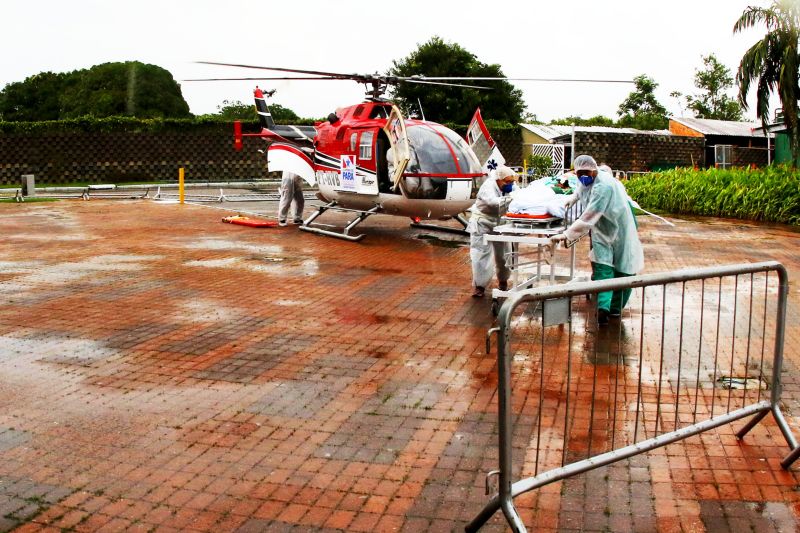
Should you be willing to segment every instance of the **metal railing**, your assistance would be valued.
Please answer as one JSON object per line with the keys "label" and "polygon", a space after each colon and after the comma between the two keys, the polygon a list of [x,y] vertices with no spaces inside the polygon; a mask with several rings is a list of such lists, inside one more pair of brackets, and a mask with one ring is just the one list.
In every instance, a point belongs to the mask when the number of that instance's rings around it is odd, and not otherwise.
{"label": "metal railing", "polygon": [[[752,417],[736,434],[740,440],[770,412],[792,451],[781,463],[787,469],[800,454],[800,449],[780,409],[781,375],[788,290],[787,270],[777,261],[696,269],[537,288],[512,295],[499,311],[497,333],[499,441],[499,470],[487,475],[487,495],[494,475],[500,479],[496,493],[465,530],[476,531],[500,508],[513,531],[526,531],[512,500],[518,495],[748,417]],[[633,290],[628,307],[607,325],[598,325],[596,304],[587,297],[603,292]],[[566,323],[548,319],[548,304],[553,313],[567,305],[569,318]],[[512,428],[512,417],[523,414],[520,419],[533,420],[533,427]],[[513,469],[512,447],[527,460]],[[512,476],[530,475],[513,483]],[[518,370],[512,374],[512,361]]]}

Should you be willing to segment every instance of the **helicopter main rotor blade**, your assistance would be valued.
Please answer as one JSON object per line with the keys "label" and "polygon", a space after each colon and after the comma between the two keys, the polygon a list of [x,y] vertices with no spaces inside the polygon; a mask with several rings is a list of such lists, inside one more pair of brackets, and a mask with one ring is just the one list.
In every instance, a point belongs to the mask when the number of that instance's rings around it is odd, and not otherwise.
{"label": "helicopter main rotor blade", "polygon": [[337,79],[341,79],[362,78],[362,75],[318,71],[297,69],[293,69],[278,67],[259,66],[242,64],[237,64],[203,61],[198,61],[195,63],[219,66],[226,66],[244,68],[266,70],[271,70],[284,72],[322,76],[328,76]]}
{"label": "helicopter main rotor blade", "polygon": [[215,78],[193,79],[184,79],[180,81],[190,82],[203,81],[251,81],[274,80],[325,80],[348,81],[337,77],[239,77],[235,78]]}
{"label": "helicopter main rotor blade", "polygon": [[489,87],[470,85],[450,83],[439,82],[435,81],[422,80],[407,78],[400,78],[399,81],[403,82],[423,84],[437,85],[444,86],[459,87],[484,90],[493,90],[493,88]]}
{"label": "helicopter main rotor blade", "polygon": [[[426,80],[461,80],[466,81],[470,80],[479,81],[525,81],[548,82],[569,82],[592,83],[623,83],[634,84],[634,80],[620,80],[598,79],[575,79],[553,78],[521,78],[499,77],[437,77],[419,76],[419,79]],[[411,79],[417,79],[415,76]]]}

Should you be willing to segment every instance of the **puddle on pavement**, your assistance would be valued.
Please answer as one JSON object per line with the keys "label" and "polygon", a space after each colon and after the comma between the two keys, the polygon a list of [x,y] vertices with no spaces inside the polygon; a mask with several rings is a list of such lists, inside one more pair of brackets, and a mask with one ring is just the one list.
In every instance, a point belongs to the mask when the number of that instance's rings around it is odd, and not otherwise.
{"label": "puddle on pavement", "polygon": [[309,302],[298,300],[281,299],[274,301],[274,305],[283,306],[302,306],[307,304]]}
{"label": "puddle on pavement", "polygon": [[773,531],[783,533],[794,532],[798,530],[797,520],[790,506],[782,502],[755,502],[704,500],[700,500],[700,516],[706,531]]}
{"label": "puddle on pavement", "polygon": [[7,274],[21,274],[29,272],[41,264],[39,261],[0,261],[0,272]]}
{"label": "puddle on pavement", "polygon": [[107,272],[136,272],[144,270],[147,266],[142,263],[161,259],[162,256],[152,255],[105,255],[91,258],[84,261],[59,263],[37,267],[0,285],[0,293],[16,293],[20,294],[29,292],[43,285],[60,285],[83,280],[87,278],[96,278],[99,274]]}
{"label": "puddle on pavement", "polygon": [[311,258],[306,259],[298,258],[292,259],[280,256],[264,255],[253,255],[248,257],[233,257],[217,259],[197,260],[188,261],[182,264],[191,267],[220,268],[240,268],[252,271],[272,274],[313,276],[318,274],[319,270],[318,260]]}
{"label": "puddle on pavement", "polygon": [[191,323],[206,322],[229,322],[240,317],[240,312],[236,309],[230,308],[216,301],[199,299],[185,302],[179,306],[179,311],[177,315],[178,320]]}
{"label": "puddle on pavement", "polygon": [[90,339],[70,338],[59,335],[43,334],[28,336],[0,336],[0,353],[4,354],[0,367],[4,373],[19,378],[23,375],[25,380],[41,381],[46,384],[44,375],[53,376],[53,371],[46,368],[32,363],[49,363],[88,366],[93,363],[120,354],[117,350],[106,347],[102,342]]}
{"label": "puddle on pavement", "polygon": [[460,241],[448,239],[443,239],[434,235],[428,234],[417,234],[417,239],[423,240],[432,245],[447,248],[458,248],[463,247],[468,245],[468,243],[464,241]]}
{"label": "puddle on pavement", "polygon": [[241,250],[252,254],[261,256],[279,254],[283,252],[283,247],[276,245],[254,245],[234,240],[214,238],[198,239],[190,243],[183,244],[183,248],[206,250]]}
{"label": "puddle on pavement", "polygon": [[43,241],[85,241],[96,240],[99,238],[97,237],[80,234],[68,234],[46,233],[39,234],[19,233],[15,233],[7,237],[12,240]]}

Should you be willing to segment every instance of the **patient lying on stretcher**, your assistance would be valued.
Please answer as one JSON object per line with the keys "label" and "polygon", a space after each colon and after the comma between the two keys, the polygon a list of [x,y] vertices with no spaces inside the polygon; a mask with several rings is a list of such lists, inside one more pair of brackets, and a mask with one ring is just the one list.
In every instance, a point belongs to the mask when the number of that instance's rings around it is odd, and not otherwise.
{"label": "patient lying on stretcher", "polygon": [[569,180],[570,176],[566,175],[560,179],[555,177],[549,178],[543,178],[530,183],[527,187],[512,192],[512,202],[508,205],[507,216],[518,215],[522,218],[546,218],[551,217],[564,218],[566,204],[571,200],[572,194],[557,193],[554,188],[558,187],[560,192],[565,190],[564,183],[568,186],[573,185]]}

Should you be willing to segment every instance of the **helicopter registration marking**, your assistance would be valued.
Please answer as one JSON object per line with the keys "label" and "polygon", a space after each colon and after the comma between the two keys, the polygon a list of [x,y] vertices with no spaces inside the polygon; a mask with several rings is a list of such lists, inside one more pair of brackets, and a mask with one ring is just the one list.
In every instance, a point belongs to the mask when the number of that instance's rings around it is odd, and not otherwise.
{"label": "helicopter registration marking", "polygon": [[341,187],[339,173],[335,171],[324,171],[318,170],[316,173],[316,179],[319,184],[334,187]]}

